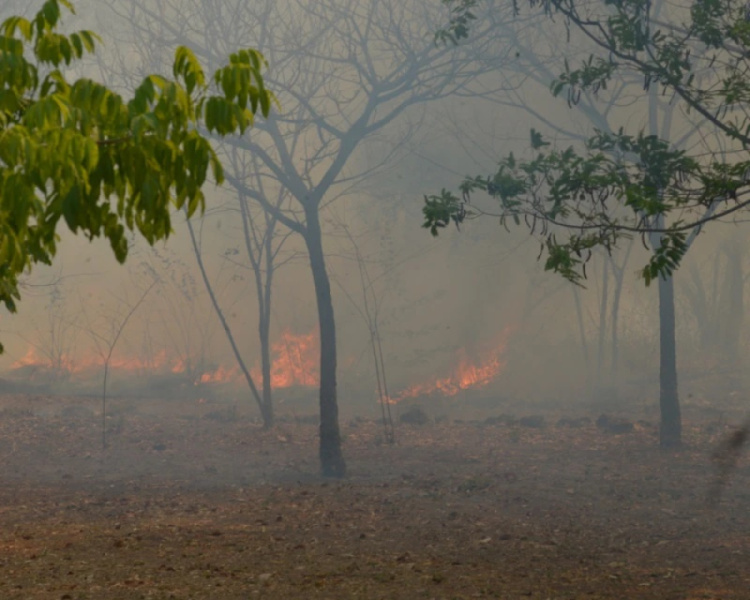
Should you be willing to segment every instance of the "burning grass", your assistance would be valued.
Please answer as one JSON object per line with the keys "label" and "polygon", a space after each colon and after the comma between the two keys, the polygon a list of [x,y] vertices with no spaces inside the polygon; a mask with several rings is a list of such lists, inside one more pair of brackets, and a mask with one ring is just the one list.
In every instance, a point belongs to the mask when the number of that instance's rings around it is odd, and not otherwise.
{"label": "burning grass", "polygon": [[[149,357],[127,356],[115,352],[109,362],[109,368],[115,380],[132,380],[135,376],[142,381],[147,388],[149,384],[157,386],[160,381],[169,380],[173,383],[178,383],[199,386],[203,384],[225,384],[244,385],[244,379],[238,365],[208,365],[197,357],[171,356],[163,349]],[[83,356],[75,356],[63,353],[56,355],[43,355],[32,345],[24,355],[10,365],[9,379],[18,387],[69,382],[71,390],[101,379],[101,373],[104,366],[104,355],[95,353]],[[275,390],[293,387],[315,387],[318,383],[318,340],[316,332],[297,334],[285,329],[271,348],[272,356],[271,383]],[[263,379],[258,366],[252,369],[252,374],[259,386]]]}
{"label": "burning grass", "polygon": [[630,433],[616,435],[595,425],[597,415],[546,413],[543,427],[524,427],[521,409],[510,418],[459,423],[448,420],[398,428],[396,446],[383,445],[379,423],[356,418],[342,425],[351,478],[337,483],[317,478],[317,426],[285,418],[274,431],[263,432],[243,410],[206,402],[121,403],[108,423],[110,448],[102,452],[97,407],[85,399],[5,398],[0,411],[0,597],[9,599],[262,598],[530,598],[580,599],[747,598],[750,471],[741,463],[717,508],[704,503],[714,473],[709,455],[729,429],[715,422],[691,421],[686,426],[686,449],[666,454],[657,450],[653,425],[637,421]]}
{"label": "burning grass", "polygon": [[[226,390],[236,391],[246,386],[244,374],[237,364],[209,365],[197,357],[173,356],[163,349],[149,357],[127,356],[114,352],[108,364],[110,385],[108,389],[113,395],[163,398],[169,395],[196,398],[203,396],[220,395]],[[5,379],[0,380],[0,392],[51,393],[72,395],[76,394],[87,395],[96,394],[100,388],[104,366],[104,355],[95,353],[80,357],[64,353],[43,355],[31,345],[25,355],[12,362]],[[513,327],[508,327],[497,336],[471,349],[459,347],[449,365],[443,365],[439,373],[425,374],[425,379],[408,385],[390,397],[392,404],[427,397],[451,398],[462,392],[482,390],[499,381],[507,364],[506,353]],[[305,388],[312,390],[319,385],[319,338],[315,330],[300,335],[285,329],[271,346],[271,385],[275,391]],[[263,379],[260,367],[256,365],[249,370],[257,386],[261,388]],[[343,364],[355,361],[344,358]],[[201,390],[188,390],[192,386]]]}

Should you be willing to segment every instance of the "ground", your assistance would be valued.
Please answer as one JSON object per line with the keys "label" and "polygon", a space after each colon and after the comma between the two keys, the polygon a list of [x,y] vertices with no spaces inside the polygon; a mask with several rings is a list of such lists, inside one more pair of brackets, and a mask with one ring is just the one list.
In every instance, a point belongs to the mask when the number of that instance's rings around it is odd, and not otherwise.
{"label": "ground", "polygon": [[[245,411],[210,402],[112,401],[106,423],[106,450],[102,449],[102,414],[95,400],[10,396],[0,399],[0,599],[247,599],[251,598],[402,599],[524,598],[541,599],[750,599],[750,471],[746,457],[741,458],[716,502],[706,500],[717,470],[710,456],[731,429],[731,419],[686,411],[684,449],[667,452],[659,450],[653,422],[636,422],[632,432],[616,434],[596,426],[597,411],[564,414],[550,410],[522,425],[510,417],[458,421],[451,417],[419,425],[396,424],[396,445],[383,444],[382,427],[375,419],[347,419],[341,424],[350,476],[341,482],[317,477],[317,427],[311,418],[286,418],[274,430],[264,431]],[[530,414],[515,406],[516,417]]]}

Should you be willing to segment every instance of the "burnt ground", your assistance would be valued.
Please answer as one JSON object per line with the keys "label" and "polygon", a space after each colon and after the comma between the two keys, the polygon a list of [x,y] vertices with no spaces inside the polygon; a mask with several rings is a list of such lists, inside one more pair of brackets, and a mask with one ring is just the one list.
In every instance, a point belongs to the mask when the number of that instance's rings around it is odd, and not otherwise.
{"label": "burnt ground", "polygon": [[419,425],[397,425],[395,447],[384,444],[378,422],[359,418],[342,424],[350,478],[331,482],[317,477],[317,428],[312,419],[290,419],[265,432],[249,417],[217,403],[119,402],[106,421],[109,448],[101,450],[101,416],[94,401],[17,396],[0,398],[0,599],[131,599],[365,598],[402,599],[517,598],[548,599],[750,599],[750,470],[746,456],[741,458],[718,504],[706,505],[707,492],[716,472],[710,456],[730,428],[725,422],[686,411],[684,449],[668,452],[658,450],[654,424],[639,422],[630,433],[614,434],[595,426],[596,412],[566,415],[590,419],[556,424],[561,414],[547,412],[542,427],[524,426],[509,418],[460,422],[450,419]]}

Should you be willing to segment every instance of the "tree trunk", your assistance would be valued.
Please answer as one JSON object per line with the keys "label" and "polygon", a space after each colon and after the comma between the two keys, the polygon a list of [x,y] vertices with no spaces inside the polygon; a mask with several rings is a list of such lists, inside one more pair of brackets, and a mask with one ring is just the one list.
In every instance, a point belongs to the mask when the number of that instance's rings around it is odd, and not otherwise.
{"label": "tree trunk", "polygon": [[586,377],[586,393],[587,397],[591,395],[592,391],[592,383],[591,366],[583,316],[580,296],[580,292],[578,286],[572,286],[572,290],[574,297],[578,328],[580,341],[584,360]]}
{"label": "tree trunk", "polygon": [[270,314],[265,314],[271,311],[260,311],[259,326],[259,340],[261,348],[262,397],[260,405],[261,414],[263,421],[264,429],[268,429],[274,426],[274,417],[272,393],[271,368],[270,335]]}
{"label": "tree trunk", "polygon": [[622,263],[620,266],[609,256],[610,265],[614,275],[615,285],[611,315],[611,379],[614,385],[617,385],[620,371],[620,363],[619,358],[620,354],[619,341],[619,313],[624,281],[625,268],[628,263],[629,259],[634,243],[630,242]]}
{"label": "tree trunk", "polygon": [[236,360],[249,386],[253,397],[256,401],[261,411],[261,415],[264,420],[264,426],[268,427],[272,426],[266,420],[267,415],[264,409],[263,401],[250,372],[245,363],[235,340],[231,329],[219,304],[213,288],[208,277],[202,258],[201,253],[190,218],[185,220],[190,236],[194,252],[201,276],[216,314],[221,323],[231,347]]}
{"label": "tree trunk", "polygon": [[675,322],[674,281],[671,276],[666,279],[659,278],[659,312],[660,334],[660,411],[661,415],[660,432],[660,445],[664,448],[678,447],[681,443],[681,414],[677,386],[676,355]]}
{"label": "tree trunk", "polygon": [[605,344],[606,340],[608,308],[609,301],[608,297],[609,293],[609,264],[606,257],[602,262],[602,287],[600,303],[597,362],[596,385],[596,391],[597,395],[602,394],[604,384],[603,375],[605,360]]}
{"label": "tree trunk", "polygon": [[320,342],[320,386],[319,391],[320,413],[320,452],[321,472],[324,477],[344,477],[346,473],[346,465],[342,453],[338,417],[338,411],[336,385],[337,365],[335,325],[330,283],[326,268],[322,245],[322,239],[318,211],[314,209],[306,211],[306,226],[304,237],[310,259],[318,311]]}
{"label": "tree trunk", "polygon": [[[683,289],[698,328],[698,347],[700,351],[709,354],[713,354],[713,339],[715,333],[716,320],[713,316],[715,312],[715,307],[709,305],[704,278],[696,263],[691,261],[687,268],[691,281],[691,285],[684,285]],[[715,264],[712,272],[715,278],[719,271],[719,265]],[[712,292],[711,297],[716,298],[716,294]]]}
{"label": "tree trunk", "polygon": [[[257,243],[258,238],[255,234],[255,227],[251,231],[252,217],[249,210],[246,197],[240,193],[239,203],[242,219],[243,231],[246,251],[253,270],[258,306],[258,332],[261,354],[261,373],[262,383],[261,396],[258,402],[265,430],[274,427],[273,392],[271,374],[271,358],[270,339],[272,284],[276,266],[274,262],[273,241],[277,220],[266,211],[264,212],[265,230],[261,238],[261,244]],[[263,271],[260,260],[265,260],[265,280]]]}

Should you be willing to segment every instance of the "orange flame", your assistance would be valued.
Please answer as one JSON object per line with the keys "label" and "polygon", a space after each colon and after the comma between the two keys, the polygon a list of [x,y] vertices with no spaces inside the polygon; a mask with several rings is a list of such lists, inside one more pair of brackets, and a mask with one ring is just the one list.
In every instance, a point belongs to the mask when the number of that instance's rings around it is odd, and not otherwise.
{"label": "orange flame", "polygon": [[[314,331],[307,334],[296,335],[285,329],[280,335],[280,339],[271,346],[272,361],[271,372],[271,383],[273,388],[285,388],[295,386],[318,386],[318,365],[319,359],[318,338]],[[214,370],[203,373],[199,379],[199,383],[226,383],[242,380],[242,373],[238,367],[227,368],[220,366]],[[262,381],[262,375],[259,367],[254,367],[251,372],[252,377],[257,381]]]}
{"label": "orange flame", "polygon": [[[282,388],[294,386],[317,386],[319,381],[318,372],[319,358],[318,337],[315,331],[301,335],[296,335],[286,329],[281,334],[279,340],[272,345],[271,383],[274,388]],[[28,350],[25,355],[12,363],[10,369],[15,370],[27,367],[34,367],[84,377],[93,370],[103,368],[104,358],[95,354],[78,358],[66,354],[53,358],[40,355],[33,345]],[[148,359],[118,355],[114,355],[109,362],[109,368],[114,371],[143,374],[171,372],[176,375],[188,373],[190,360],[183,357],[175,359],[169,357],[166,350],[162,350]],[[228,367],[220,365],[214,369],[206,370],[196,377],[195,384],[222,383],[234,383],[242,380],[242,373],[238,366]],[[255,368],[252,372],[253,378],[261,379],[260,368]]]}
{"label": "orange flame", "polygon": [[[103,357],[94,355],[81,358],[75,358],[67,354],[63,354],[55,358],[39,356],[36,349],[32,346],[27,351],[25,355],[12,363],[9,368],[16,369],[33,366],[47,369],[63,371],[72,374],[80,374],[95,368],[101,368],[105,362]],[[120,370],[134,372],[162,371],[168,364],[167,350],[163,350],[152,357],[145,359],[115,355],[109,360],[109,367],[114,370]],[[181,372],[181,369],[172,368],[173,372]]]}
{"label": "orange flame", "polygon": [[[319,347],[317,334],[313,331],[307,334],[296,335],[285,329],[281,334],[279,341],[272,345],[272,357],[271,378],[272,388],[285,388],[295,386],[316,386],[319,382],[318,370],[319,366]],[[260,374],[256,374],[260,380]]]}
{"label": "orange flame", "polygon": [[[12,363],[10,369],[17,369],[29,366],[40,366],[52,368],[53,364],[51,359],[40,359],[35,348],[30,346],[25,355]],[[66,370],[70,370],[69,364],[71,360],[65,355],[60,357],[60,363],[66,365]]]}
{"label": "orange flame", "polygon": [[217,369],[203,373],[200,377],[197,383],[225,383],[234,381],[239,379],[240,375],[238,367],[226,368],[220,365]]}
{"label": "orange flame", "polygon": [[405,399],[431,395],[437,393],[446,396],[453,396],[466,389],[475,389],[487,386],[501,374],[507,363],[504,357],[507,347],[507,339],[511,332],[511,328],[507,327],[500,335],[500,339],[485,354],[486,358],[477,364],[472,363],[465,349],[459,349],[456,364],[451,375],[429,382],[420,383],[409,387],[390,399],[393,402],[398,402]]}

